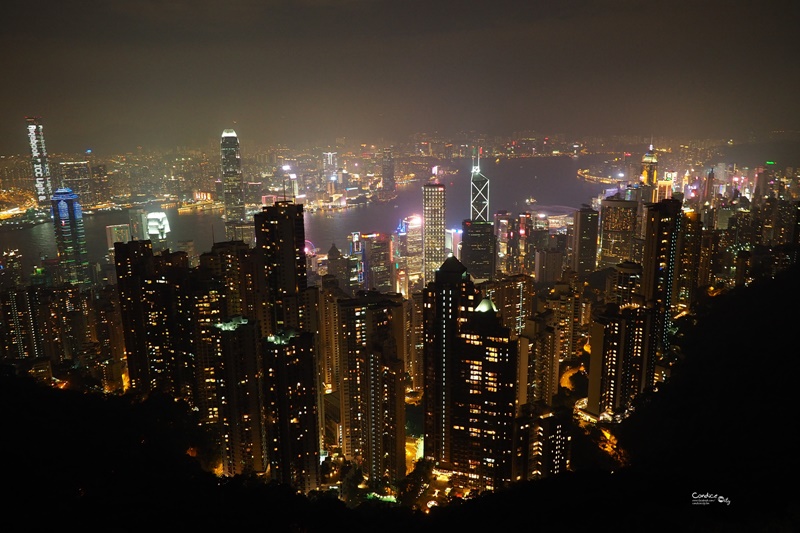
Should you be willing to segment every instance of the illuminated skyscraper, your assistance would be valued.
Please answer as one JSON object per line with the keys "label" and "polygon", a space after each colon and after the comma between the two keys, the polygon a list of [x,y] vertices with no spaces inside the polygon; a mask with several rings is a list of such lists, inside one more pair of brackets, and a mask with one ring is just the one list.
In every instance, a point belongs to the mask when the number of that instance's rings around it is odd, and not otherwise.
{"label": "illuminated skyscraper", "polygon": [[497,254],[496,266],[498,271],[504,274],[512,274],[511,268],[512,261],[509,261],[509,239],[513,237],[513,232],[512,225],[515,221],[509,211],[502,210],[494,213],[494,229],[496,242]]}
{"label": "illuminated skyscraper", "polygon": [[59,188],[51,198],[51,203],[55,237],[59,261],[65,281],[71,284],[88,286],[90,284],[88,254],[86,242],[82,209],[77,196],[70,188]]}
{"label": "illuminated skyscraper", "polygon": [[671,311],[673,315],[692,309],[700,292],[700,287],[708,283],[700,277],[702,271],[700,267],[702,259],[703,227],[699,213],[689,210],[683,212],[683,218],[680,230],[675,280],[675,286],[672,294]]}
{"label": "illuminated skyscraper", "polygon": [[147,237],[151,242],[155,252],[170,248],[168,242],[170,230],[169,221],[165,212],[151,212],[146,215],[147,225]]}
{"label": "illuminated skyscraper", "polygon": [[473,164],[471,176],[470,218],[463,221],[463,235],[461,259],[473,278],[478,282],[494,278],[496,263],[496,240],[493,228],[493,223],[489,218],[489,179],[480,172],[480,150],[473,154]]}
{"label": "illuminated skyscraper", "polygon": [[28,138],[31,151],[34,182],[34,189],[39,206],[47,206],[52,193],[52,186],[48,159],[43,132],[43,128],[40,117],[26,117]]}
{"label": "illuminated skyscraper", "polygon": [[645,185],[655,187],[657,184],[658,178],[657,173],[658,161],[652,144],[650,144],[649,148],[642,158],[641,182]]}
{"label": "illuminated skyscraper", "polygon": [[222,134],[221,141],[221,166],[224,197],[224,213],[226,224],[226,233],[228,240],[235,240],[235,224],[240,224],[246,220],[246,214],[244,200],[244,188],[239,139],[234,129],[225,129]]}
{"label": "illuminated skyscraper", "polygon": [[440,267],[446,258],[445,245],[445,221],[446,193],[444,184],[430,182],[422,185],[423,197],[423,217],[422,221],[423,231],[423,282],[427,283],[433,280],[435,271]]}
{"label": "illuminated skyscraper", "polygon": [[480,150],[473,157],[473,164],[471,176],[470,220],[478,222],[490,222],[489,215],[489,179],[480,172]]}
{"label": "illuminated skyscraper", "polygon": [[[405,295],[415,291],[422,281],[423,269],[423,248],[422,217],[417,214],[402,219],[392,236],[392,250],[396,267],[395,276],[395,284],[398,288],[396,292],[400,292]],[[405,280],[402,284],[398,278],[401,273]]]}
{"label": "illuminated skyscraper", "polygon": [[330,181],[339,179],[337,175],[338,167],[337,152],[323,152],[323,158],[322,162],[323,172],[323,179]]}

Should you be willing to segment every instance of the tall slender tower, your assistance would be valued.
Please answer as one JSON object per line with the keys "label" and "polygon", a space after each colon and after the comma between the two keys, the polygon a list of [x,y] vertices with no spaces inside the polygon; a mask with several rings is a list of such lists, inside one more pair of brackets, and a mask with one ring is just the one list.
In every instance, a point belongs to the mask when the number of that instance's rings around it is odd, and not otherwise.
{"label": "tall slender tower", "polygon": [[55,237],[59,260],[65,280],[70,284],[87,286],[90,284],[88,255],[81,205],[78,201],[78,195],[68,188],[60,188],[52,195],[51,202]]}
{"label": "tall slender tower", "polygon": [[665,349],[668,342],[668,332],[672,322],[671,306],[673,302],[673,293],[675,289],[676,273],[680,265],[678,251],[679,237],[684,219],[682,215],[682,201],[675,199],[669,199],[653,204],[646,204],[645,239],[643,256],[642,289],[646,304],[656,309],[654,329],[658,349]]}
{"label": "tall slender tower", "polygon": [[426,284],[434,279],[434,273],[441,266],[445,259],[445,217],[446,197],[445,184],[431,182],[422,186],[423,195],[423,279]]}
{"label": "tall slender tower", "polygon": [[236,225],[245,222],[246,214],[244,200],[244,188],[239,139],[234,129],[224,129],[221,138],[221,166],[224,197],[224,212],[226,224],[226,236],[228,240],[235,240],[235,231]]}
{"label": "tall slender tower", "polygon": [[493,229],[493,223],[489,216],[489,179],[480,172],[480,150],[473,155],[473,164],[471,178],[470,219],[463,221],[463,236],[461,257],[464,265],[477,282],[493,279],[495,274],[496,258],[496,240]]}
{"label": "tall slender tower", "polygon": [[40,206],[47,206],[53,191],[52,186],[48,159],[43,132],[43,127],[40,117],[26,117],[27,127],[27,133],[31,150],[33,174],[34,180],[34,188],[37,200]]}
{"label": "tall slender tower", "polygon": [[471,175],[470,220],[484,222],[490,222],[489,215],[489,179],[480,172],[480,149],[473,154],[473,165]]}

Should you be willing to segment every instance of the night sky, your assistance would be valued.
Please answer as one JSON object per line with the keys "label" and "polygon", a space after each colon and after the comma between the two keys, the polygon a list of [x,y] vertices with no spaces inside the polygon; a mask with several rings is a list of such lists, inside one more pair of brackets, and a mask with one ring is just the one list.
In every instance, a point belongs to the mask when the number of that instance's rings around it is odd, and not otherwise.
{"label": "night sky", "polygon": [[500,135],[517,131],[734,138],[776,130],[800,130],[800,62],[797,57],[800,2],[779,0],[643,1],[639,0],[487,1],[441,0],[91,0],[78,2],[13,0],[3,4],[0,38],[0,154],[26,153],[25,115],[42,116],[50,153],[91,150],[99,153],[217,142],[223,129],[235,128],[246,152],[248,147],[305,141],[329,143],[339,136],[376,142],[404,140],[409,133],[471,130]]}

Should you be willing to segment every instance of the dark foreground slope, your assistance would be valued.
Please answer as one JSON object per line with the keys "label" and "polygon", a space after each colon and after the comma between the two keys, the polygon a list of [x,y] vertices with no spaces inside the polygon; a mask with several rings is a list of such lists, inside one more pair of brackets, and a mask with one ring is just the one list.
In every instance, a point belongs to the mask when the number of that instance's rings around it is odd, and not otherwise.
{"label": "dark foreground slope", "polygon": [[[548,480],[520,484],[509,490],[436,509],[426,516],[404,509],[371,505],[351,510],[332,497],[306,498],[280,486],[255,484],[238,479],[223,481],[206,472],[188,451],[200,447],[201,438],[179,404],[155,397],[143,404],[42,387],[7,372],[0,377],[1,452],[3,460],[2,522],[8,531],[35,531],[76,525],[88,531],[175,531],[249,528],[255,531],[467,531],[515,528],[525,531],[800,531],[797,481],[800,471],[794,415],[800,364],[796,338],[800,316],[794,306],[800,291],[800,271],[795,268],[774,279],[714,299],[682,337],[682,360],[668,384],[642,402],[635,414],[616,431],[632,465],[612,473],[588,469]],[[717,496],[706,505],[698,505],[699,495]]]}

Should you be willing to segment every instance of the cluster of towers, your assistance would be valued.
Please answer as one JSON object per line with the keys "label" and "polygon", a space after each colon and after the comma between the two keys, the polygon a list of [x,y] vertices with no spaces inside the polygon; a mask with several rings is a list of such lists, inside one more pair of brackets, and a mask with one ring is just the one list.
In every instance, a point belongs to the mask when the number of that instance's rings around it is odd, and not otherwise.
{"label": "cluster of towers", "polygon": [[[243,207],[238,137],[226,129],[220,145],[228,238],[200,255],[196,266],[185,251],[159,250],[154,240],[113,233],[115,284],[95,293],[82,290],[87,266],[80,205],[76,193],[66,188],[50,193],[64,282],[21,288],[14,254],[0,256],[0,354],[4,360],[30,362],[30,371],[47,373],[42,361],[80,361],[109,392],[127,390],[142,396],[159,391],[190,403],[217,444],[224,475],[256,473],[307,492],[325,486],[320,460],[329,455],[345,458],[359,467],[371,491],[387,491],[408,473],[406,450],[406,398],[422,398],[424,434],[422,455],[463,489],[492,490],[519,480],[546,477],[570,469],[570,429],[574,414],[591,421],[624,418],[638,396],[668,377],[670,337],[675,317],[688,312],[718,277],[725,260],[720,243],[728,240],[787,239],[783,254],[770,254],[772,267],[797,260],[798,202],[790,202],[790,216],[782,216],[787,203],[765,177],[753,211],[738,209],[726,219],[727,227],[708,229],[704,220],[719,220],[727,205],[722,199],[692,204],[669,188],[662,192],[654,150],[644,155],[640,182],[575,212],[564,240],[555,239],[545,220],[529,214],[489,213],[489,180],[480,170],[480,152],[475,152],[471,177],[470,218],[463,222],[460,242],[445,229],[446,187],[434,179],[422,186],[423,216],[410,219],[392,236],[353,233],[348,256],[331,247],[325,273],[314,279],[306,244],[302,204],[282,199],[249,216]],[[568,367],[586,372],[587,392],[574,408],[565,401],[564,369]],[[33,156],[34,167],[45,164],[43,139]],[[253,243],[238,238],[242,225],[252,226]],[[747,255],[737,254],[736,268],[748,273]],[[383,186],[391,186],[392,172],[386,169]],[[399,286],[397,272],[409,273]]]}

